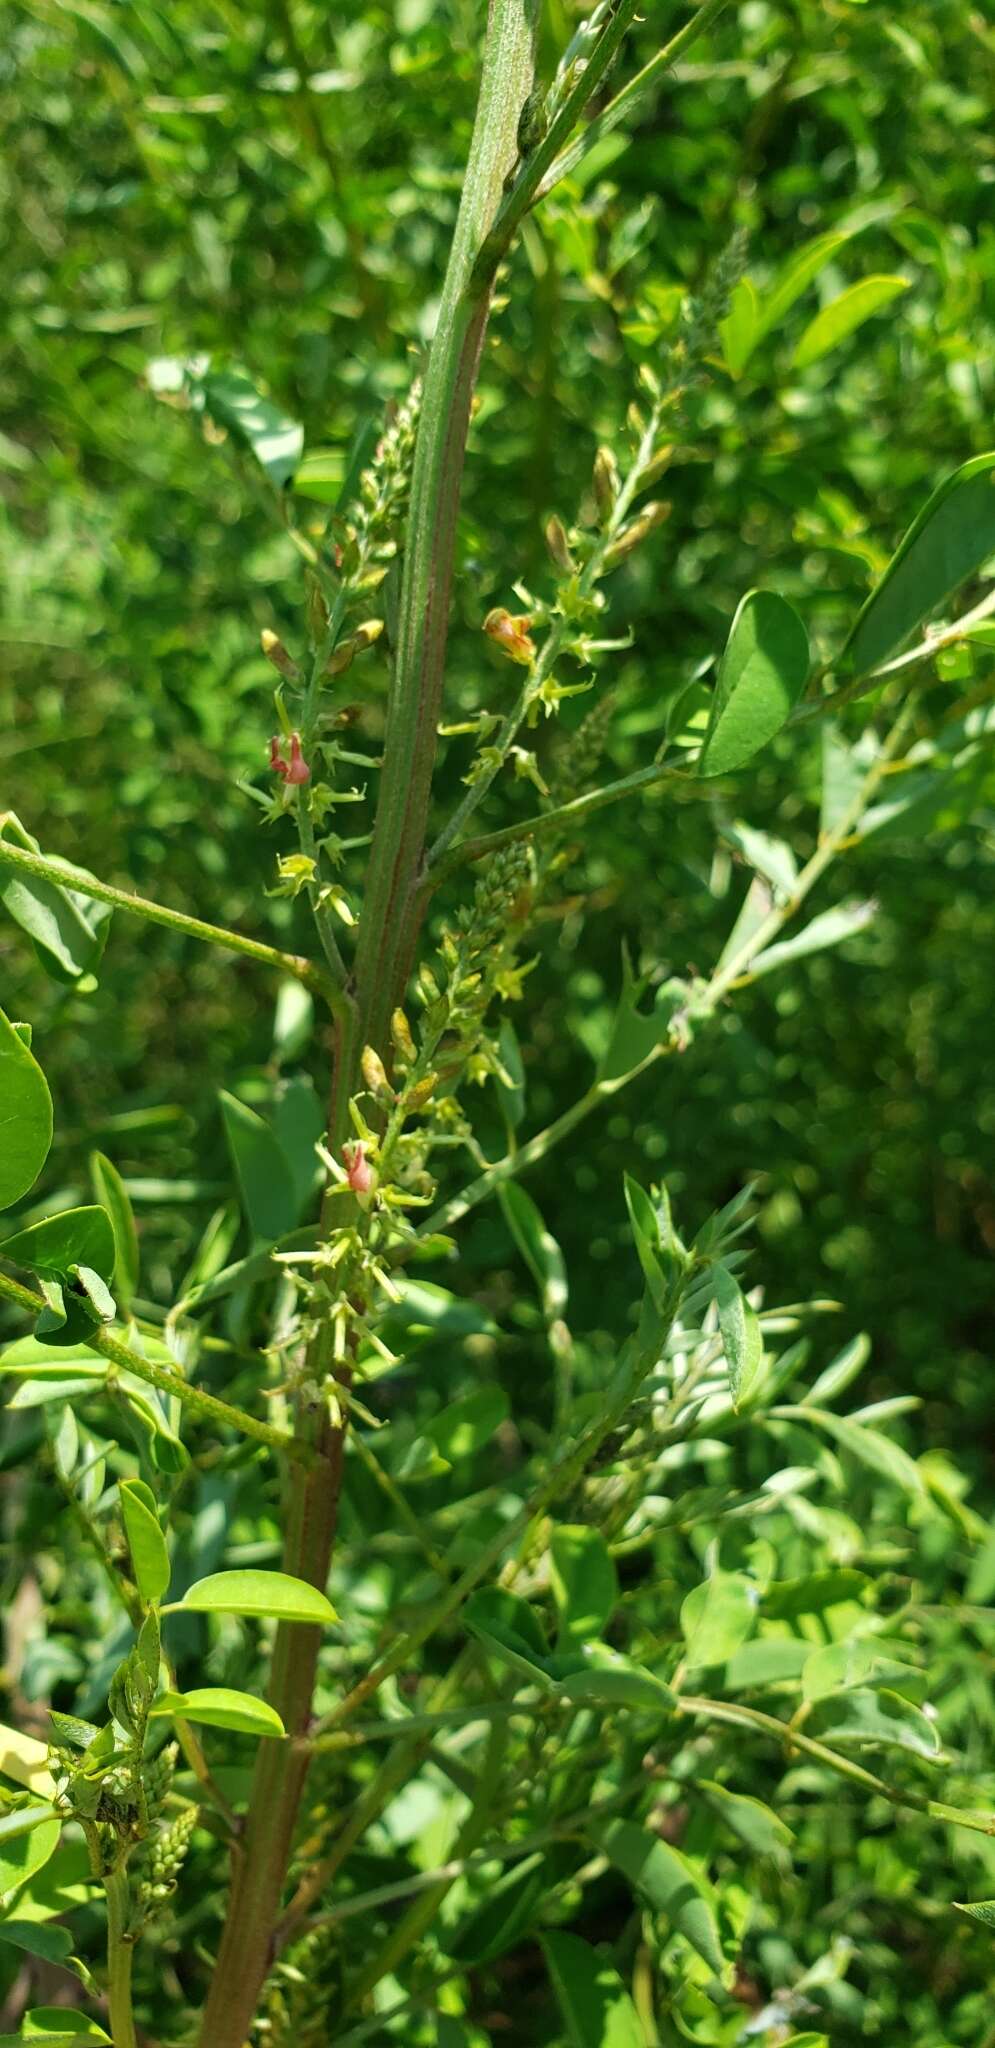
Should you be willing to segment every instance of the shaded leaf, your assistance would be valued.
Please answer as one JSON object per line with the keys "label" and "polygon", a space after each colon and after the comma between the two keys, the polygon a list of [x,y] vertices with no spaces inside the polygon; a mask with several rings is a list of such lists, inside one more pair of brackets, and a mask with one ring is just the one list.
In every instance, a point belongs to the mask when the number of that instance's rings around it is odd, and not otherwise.
{"label": "shaded leaf", "polygon": [[244,1209],[254,1237],[270,1244],[292,1230],[297,1218],[297,1197],[292,1170],[280,1143],[270,1126],[253,1110],[223,1090],[220,1097],[225,1133],[242,1196]]}
{"label": "shaded leaf", "polygon": [[678,1851],[635,1822],[617,1819],[590,1821],[587,1831],[590,1839],[628,1879],[651,1908],[687,1939],[717,1976],[725,1976],[725,1964],[719,1939],[717,1919],[710,1886]]}
{"label": "shaded leaf", "polygon": [[741,1645],[752,1630],[756,1616],[758,1599],[757,1588],[742,1574],[718,1571],[690,1592],[682,1603],[680,1619],[688,1665],[702,1667],[725,1663]]}
{"label": "shaded leaf", "polygon": [[303,450],[303,427],[257,391],[245,372],[209,370],[203,377],[201,386],[205,408],[214,420],[234,434],[251,452],[275,485],[284,485],[297,469]]}
{"label": "shaded leaf", "polygon": [[791,606],[775,592],[752,590],[744,596],[735,614],[720,664],[708,726],[695,771],[701,776],[720,776],[743,766],[780,731],[805,688],[809,667],[808,639],[803,624]]}
{"label": "shaded leaf", "polygon": [[917,626],[932,614],[995,550],[995,454],[994,450],[971,459],[947,477],[928,500],[905,535],[882,578],[862,608],[843,650],[850,670],[861,675],[877,667],[906,643]]}
{"label": "shaded leaf", "polygon": [[542,1944],[570,2048],[644,2048],[645,2037],[633,2002],[615,1968],[579,1936],[562,1930],[550,1931],[543,1936]]}
{"label": "shaded leaf", "polygon": [[602,1635],[617,1604],[619,1590],[616,1569],[604,1538],[596,1528],[562,1524],[554,1529],[550,1540],[551,1584],[558,1612],[560,1641],[582,1643]]}
{"label": "shaded leaf", "polygon": [[18,1201],[32,1187],[48,1156],[53,1134],[53,1116],[51,1096],[42,1070],[14,1026],[0,1009],[0,1197],[0,1210]]}
{"label": "shaded leaf", "polygon": [[114,1236],[115,1254],[113,1273],[109,1278],[126,1316],[139,1282],[139,1246],[134,1214],[122,1177],[112,1162],[102,1153],[95,1151],[90,1155],[90,1169],[97,1201],[110,1217]]}
{"label": "shaded leaf", "polygon": [[143,1601],[147,1605],[160,1601],[168,1588],[171,1568],[166,1542],[156,1513],[154,1497],[148,1487],[140,1480],[126,1480],[119,1483],[121,1511],[137,1587]]}
{"label": "shaded leaf", "polygon": [[499,1202],[510,1233],[536,1284],[544,1315],[549,1320],[563,1315],[567,1306],[568,1288],[565,1265],[560,1247],[547,1228],[537,1205],[524,1188],[514,1181],[498,1186]]}

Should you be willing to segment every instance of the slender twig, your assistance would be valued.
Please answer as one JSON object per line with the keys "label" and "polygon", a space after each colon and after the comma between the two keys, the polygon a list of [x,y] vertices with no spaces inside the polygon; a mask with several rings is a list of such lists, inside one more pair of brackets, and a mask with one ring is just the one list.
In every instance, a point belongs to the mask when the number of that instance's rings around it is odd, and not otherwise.
{"label": "slender twig", "polygon": [[579,136],[556,156],[540,184],[537,196],[541,198],[572,173],[583,159],[606,135],[644,112],[668,70],[691,44],[707,31],[730,4],[730,0],[706,0],[695,14],[586,127]]}
{"label": "slender twig", "polygon": [[495,831],[466,839],[448,853],[429,861],[429,877],[434,887],[462,864],[485,858],[515,842],[544,836],[548,833],[568,833],[595,811],[627,797],[671,781],[680,787],[680,794],[700,798],[713,796],[713,788],[703,781],[697,783],[689,774],[670,763],[654,762],[612,782],[531,817]]}
{"label": "slender twig", "polygon": [[789,1752],[794,1748],[864,1788],[881,1796],[896,1806],[906,1806],[925,1813],[931,1818],[990,1836],[995,1835],[995,1813],[988,1815],[957,1808],[930,1799],[909,1789],[891,1786],[861,1765],[778,1718],[735,1702],[715,1701],[703,1697],[679,1696],[678,1712],[756,1729],[780,1742]]}
{"label": "slender twig", "polygon": [[333,994],[320,970],[309,960],[200,919],[106,883],[68,863],[11,845],[2,835],[7,814],[0,814],[0,863],[15,870],[73,891],[200,941],[231,951],[298,979],[331,1001]]}
{"label": "slender twig", "polygon": [[[88,1347],[101,1354],[114,1364],[153,1386],[162,1393],[175,1397],[205,1420],[257,1440],[299,1462],[310,1463],[308,1448],[296,1442],[290,1434],[260,1420],[243,1410],[187,1382],[178,1371],[174,1372],[152,1361],[117,1338],[105,1326],[95,1325],[86,1340]],[[36,1317],[46,1307],[45,1298],[0,1272],[0,1295]]]}

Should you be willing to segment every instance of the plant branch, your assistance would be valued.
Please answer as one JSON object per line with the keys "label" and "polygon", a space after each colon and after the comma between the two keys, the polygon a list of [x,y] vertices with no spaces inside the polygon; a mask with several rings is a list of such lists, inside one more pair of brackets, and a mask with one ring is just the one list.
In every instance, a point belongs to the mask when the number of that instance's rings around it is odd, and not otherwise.
{"label": "plant branch", "polygon": [[988,1815],[948,1806],[910,1790],[893,1787],[859,1764],[776,1717],[734,1702],[714,1701],[704,1697],[680,1696],[677,1703],[678,1712],[753,1728],[774,1738],[789,1750],[798,1750],[865,1789],[883,1797],[895,1806],[906,1806],[925,1813],[931,1818],[990,1836],[995,1835],[995,1814]]}
{"label": "plant branch", "polygon": [[[289,1433],[257,1419],[247,1412],[189,1383],[178,1371],[174,1372],[148,1359],[113,1335],[105,1326],[96,1325],[87,1339],[88,1347],[163,1393],[177,1398],[202,1418],[256,1440],[301,1462],[310,1462],[306,1446],[297,1443]],[[46,1307],[45,1298],[0,1272],[0,1295],[36,1317]]]}
{"label": "plant branch", "polygon": [[139,2048],[133,2015],[131,1990],[134,1938],[128,1931],[130,1908],[130,1891],[125,1865],[121,1863],[104,1876],[107,1911],[108,1996],[110,2024],[114,2048]]}
{"label": "plant branch", "polygon": [[74,891],[184,935],[236,953],[302,981],[330,1002],[339,1000],[337,992],[332,990],[320,970],[309,960],[191,916],[141,896],[106,883],[72,865],[10,844],[3,836],[3,826],[9,814],[0,814],[0,865]]}
{"label": "plant branch", "polygon": [[363,1041],[382,1047],[390,1015],[404,988],[424,907],[417,890],[423,855],[441,704],[460,487],[473,388],[488,315],[493,270],[471,291],[476,262],[500,201],[503,179],[515,157],[518,114],[531,86],[536,0],[491,0],[479,100],[461,204],[427,368],[415,450],[394,665],[388,709],[380,793],[369,860],[356,959],[356,977]]}
{"label": "plant branch", "polygon": [[666,72],[698,37],[707,31],[730,4],[730,0],[706,0],[693,16],[588,125],[582,133],[556,156],[540,185],[537,197],[542,198],[575,170],[584,157],[608,134],[644,111],[661,83]]}

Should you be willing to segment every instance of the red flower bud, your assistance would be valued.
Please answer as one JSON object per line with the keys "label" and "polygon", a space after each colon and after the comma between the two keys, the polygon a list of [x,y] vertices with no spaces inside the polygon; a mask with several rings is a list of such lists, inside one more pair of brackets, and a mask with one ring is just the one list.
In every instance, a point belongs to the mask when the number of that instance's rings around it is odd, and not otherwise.
{"label": "red flower bud", "polygon": [[294,785],[303,785],[310,781],[311,769],[302,757],[300,734],[294,731],[290,739],[290,762],[285,772],[287,782]]}
{"label": "red flower bud", "polygon": [[288,775],[288,767],[281,754],[281,741],[279,735],[273,735],[270,740],[269,764],[270,770],[285,780]]}
{"label": "red flower bud", "polygon": [[355,1144],[344,1146],[342,1155],[347,1174],[348,1185],[353,1192],[359,1195],[371,1194],[375,1185],[375,1172],[365,1156],[365,1149],[362,1141]]}

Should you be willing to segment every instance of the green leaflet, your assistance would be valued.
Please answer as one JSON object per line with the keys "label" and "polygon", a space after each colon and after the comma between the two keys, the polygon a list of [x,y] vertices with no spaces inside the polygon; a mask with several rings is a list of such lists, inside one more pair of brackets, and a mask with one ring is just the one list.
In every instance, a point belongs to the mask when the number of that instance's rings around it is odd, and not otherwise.
{"label": "green leaflet", "polygon": [[864,674],[882,664],[906,642],[919,624],[932,615],[978,568],[995,549],[995,454],[992,450],[967,461],[940,484],[910,526],[883,577],[862,608],[841,654],[852,674]]}
{"label": "green leaflet", "polygon": [[123,1314],[127,1315],[131,1301],[138,1287],[140,1258],[137,1232],[133,1209],[122,1178],[112,1161],[96,1150],[90,1157],[90,1169],[97,1201],[110,1217],[114,1237],[115,1253],[113,1272],[109,1277]]}
{"label": "green leaflet", "polygon": [[151,1490],[139,1480],[128,1480],[119,1483],[121,1511],[136,1583],[143,1602],[147,1605],[160,1601],[168,1588],[170,1577],[170,1563],[166,1542],[159,1523]]}
{"label": "green leaflet", "polygon": [[910,280],[899,274],[869,276],[857,282],[823,307],[805,329],[796,347],[792,360],[795,368],[806,368],[838,344],[909,287]]}
{"label": "green leaflet", "polygon": [[588,1943],[570,1932],[558,1930],[546,1933],[541,1942],[571,2048],[644,2048],[645,2038],[635,2007],[617,1971]]}
{"label": "green leaflet", "polygon": [[206,1687],[184,1692],[167,1691],[156,1700],[151,1710],[152,1717],[182,1719],[262,1738],[282,1738],[286,1732],[279,1714],[263,1700],[251,1694],[225,1687]]}
{"label": "green leaflet", "polygon": [[781,730],[804,689],[809,671],[809,646],[804,625],[792,606],[774,592],[754,590],[745,595],[736,611],[719,668],[708,726],[697,763],[696,774],[705,777],[723,775],[742,767]]}
{"label": "green leaflet", "polygon": [[53,1134],[52,1098],[40,1066],[16,1029],[0,1009],[0,1124],[3,1140],[0,1150],[0,1211],[18,1201],[32,1187],[48,1156]]}
{"label": "green leaflet", "polygon": [[619,1591],[616,1569],[604,1539],[599,1530],[591,1527],[560,1524],[552,1533],[550,1544],[552,1588],[558,1611],[560,1644],[582,1643],[603,1634],[617,1603]]}
{"label": "green leaflet", "polygon": [[255,1239],[271,1244],[292,1230],[297,1220],[298,1202],[293,1172],[282,1146],[268,1123],[253,1110],[223,1090],[220,1097],[225,1133],[242,1196],[244,1209]]}
{"label": "green leaflet", "polygon": [[235,370],[217,371],[208,369],[199,387],[205,409],[216,422],[229,430],[246,446],[276,486],[284,485],[297,469],[303,450],[303,427],[257,391],[250,378],[243,372]]}
{"label": "green leaflet", "polygon": [[336,1620],[336,1613],[324,1593],[302,1580],[282,1572],[250,1569],[218,1572],[195,1582],[176,1606],[183,1611],[214,1612],[323,1626]]}
{"label": "green leaflet", "polygon": [[684,1936],[718,1977],[724,1978],[727,1972],[719,1938],[717,1918],[710,1885],[678,1851],[641,1826],[626,1820],[609,1819],[590,1822],[587,1831],[590,1839],[627,1878],[655,1914],[667,1921],[672,1929]]}
{"label": "green leaflet", "polygon": [[719,1571],[688,1593],[681,1608],[681,1626],[685,1639],[687,1663],[694,1668],[724,1664],[739,1648],[753,1628],[758,1604],[757,1588],[744,1575]]}

